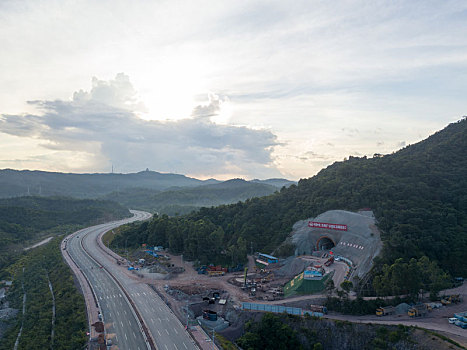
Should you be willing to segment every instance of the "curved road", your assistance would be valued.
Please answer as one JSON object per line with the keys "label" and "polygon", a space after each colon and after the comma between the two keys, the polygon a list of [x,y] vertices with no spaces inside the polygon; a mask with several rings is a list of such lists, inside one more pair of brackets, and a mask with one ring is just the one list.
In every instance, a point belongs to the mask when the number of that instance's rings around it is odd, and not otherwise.
{"label": "curved road", "polygon": [[[96,296],[104,321],[108,338],[112,339],[113,349],[142,349],[151,349],[135,313],[139,313],[157,349],[166,350],[193,350],[198,349],[184,327],[158,295],[147,285],[129,277],[121,267],[116,265],[115,259],[110,259],[108,254],[96,243],[102,233],[126,223],[149,218],[151,214],[132,210],[134,215],[132,218],[91,227],[77,232],[68,237],[68,251],[70,255],[90,282]],[[135,311],[126,296],[130,298],[136,309]],[[117,280],[117,284],[110,274]]]}

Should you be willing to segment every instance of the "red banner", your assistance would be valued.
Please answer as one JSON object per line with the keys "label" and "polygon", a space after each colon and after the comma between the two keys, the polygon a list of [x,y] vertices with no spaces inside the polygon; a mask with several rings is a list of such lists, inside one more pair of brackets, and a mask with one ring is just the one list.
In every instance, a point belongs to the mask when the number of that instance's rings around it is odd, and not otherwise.
{"label": "red banner", "polygon": [[336,230],[343,231],[347,231],[347,225],[341,224],[324,223],[320,222],[309,221],[308,223],[308,227],[316,228],[320,228]]}

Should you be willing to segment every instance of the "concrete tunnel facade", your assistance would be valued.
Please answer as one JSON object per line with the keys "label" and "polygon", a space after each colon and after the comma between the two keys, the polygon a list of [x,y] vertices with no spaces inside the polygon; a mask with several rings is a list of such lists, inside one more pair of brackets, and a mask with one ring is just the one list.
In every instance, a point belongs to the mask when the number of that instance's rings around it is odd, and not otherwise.
{"label": "concrete tunnel facade", "polygon": [[374,257],[380,253],[382,248],[382,244],[379,231],[376,226],[375,218],[372,212],[368,210],[360,211],[356,213],[342,210],[332,210],[321,214],[314,218],[310,218],[306,220],[299,221],[293,226],[292,237],[292,241],[296,247],[295,251],[295,255],[310,255],[317,251],[323,250],[332,250],[336,256],[341,256],[350,260],[354,269],[352,276],[357,276],[361,278],[370,270]]}

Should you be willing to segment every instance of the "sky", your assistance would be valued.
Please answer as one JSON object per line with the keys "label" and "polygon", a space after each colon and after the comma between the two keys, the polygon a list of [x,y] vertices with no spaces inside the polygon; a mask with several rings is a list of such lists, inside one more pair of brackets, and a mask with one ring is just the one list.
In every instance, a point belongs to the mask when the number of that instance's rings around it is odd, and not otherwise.
{"label": "sky", "polygon": [[369,156],[391,153],[425,138],[467,114],[467,1],[299,1],[173,1],[131,1],[1,0],[0,8],[0,169],[8,168],[83,173],[108,172],[129,173],[147,169],[167,173],[178,173],[203,179],[240,177],[245,179],[282,177],[294,180],[311,177],[328,165],[350,156]]}

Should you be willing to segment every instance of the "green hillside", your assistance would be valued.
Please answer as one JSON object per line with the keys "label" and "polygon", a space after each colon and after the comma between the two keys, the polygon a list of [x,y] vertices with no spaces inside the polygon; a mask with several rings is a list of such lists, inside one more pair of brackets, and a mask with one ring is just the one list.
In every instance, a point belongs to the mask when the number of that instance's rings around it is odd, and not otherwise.
{"label": "green hillside", "polygon": [[[467,253],[467,168],[467,120],[463,118],[423,141],[405,148],[393,154],[381,156],[377,154],[371,159],[352,157],[342,162],[337,162],[321,171],[314,177],[300,180],[298,184],[283,189],[278,193],[266,197],[249,199],[245,202],[211,208],[204,208],[185,217],[177,218],[156,217],[149,225],[133,228],[128,231],[137,243],[159,244],[184,253],[187,258],[199,259],[199,254],[205,252],[211,244],[215,247],[219,244],[227,249],[217,250],[213,248],[210,260],[244,261],[246,252],[251,249],[271,252],[282,243],[291,231],[293,223],[332,209],[356,210],[365,207],[373,208],[383,234],[384,247],[382,261],[391,264],[398,258],[420,258],[425,255],[451,274],[467,276],[467,266],[463,263]],[[116,236],[116,243],[123,238]]]}
{"label": "green hillside", "polygon": [[[116,201],[127,207],[165,214],[171,215],[180,214],[187,214],[200,207],[234,203],[245,200],[249,198],[269,195],[280,189],[276,187],[265,183],[254,182],[250,182],[240,179],[233,179],[221,183],[211,184],[189,188],[176,188],[160,192],[141,188],[111,193],[103,198]],[[288,184],[284,179],[282,183]]]}
{"label": "green hillside", "polygon": [[9,197],[24,196],[29,194],[33,195],[52,196],[69,196],[79,198],[96,198],[112,192],[139,187],[155,190],[163,190],[175,186],[182,186],[187,187],[205,184],[217,183],[219,181],[213,179],[204,181],[177,174],[165,174],[152,171],[142,171],[137,173],[127,174],[80,174],[37,171],[4,169],[0,171],[0,198],[5,197]]}
{"label": "green hillside", "polygon": [[45,236],[70,232],[78,227],[130,216],[129,211],[115,202],[94,200],[82,200],[58,197],[18,197],[16,198],[0,199],[0,243],[0,271],[6,264],[11,263],[12,259],[20,254],[25,246],[37,241]]}

